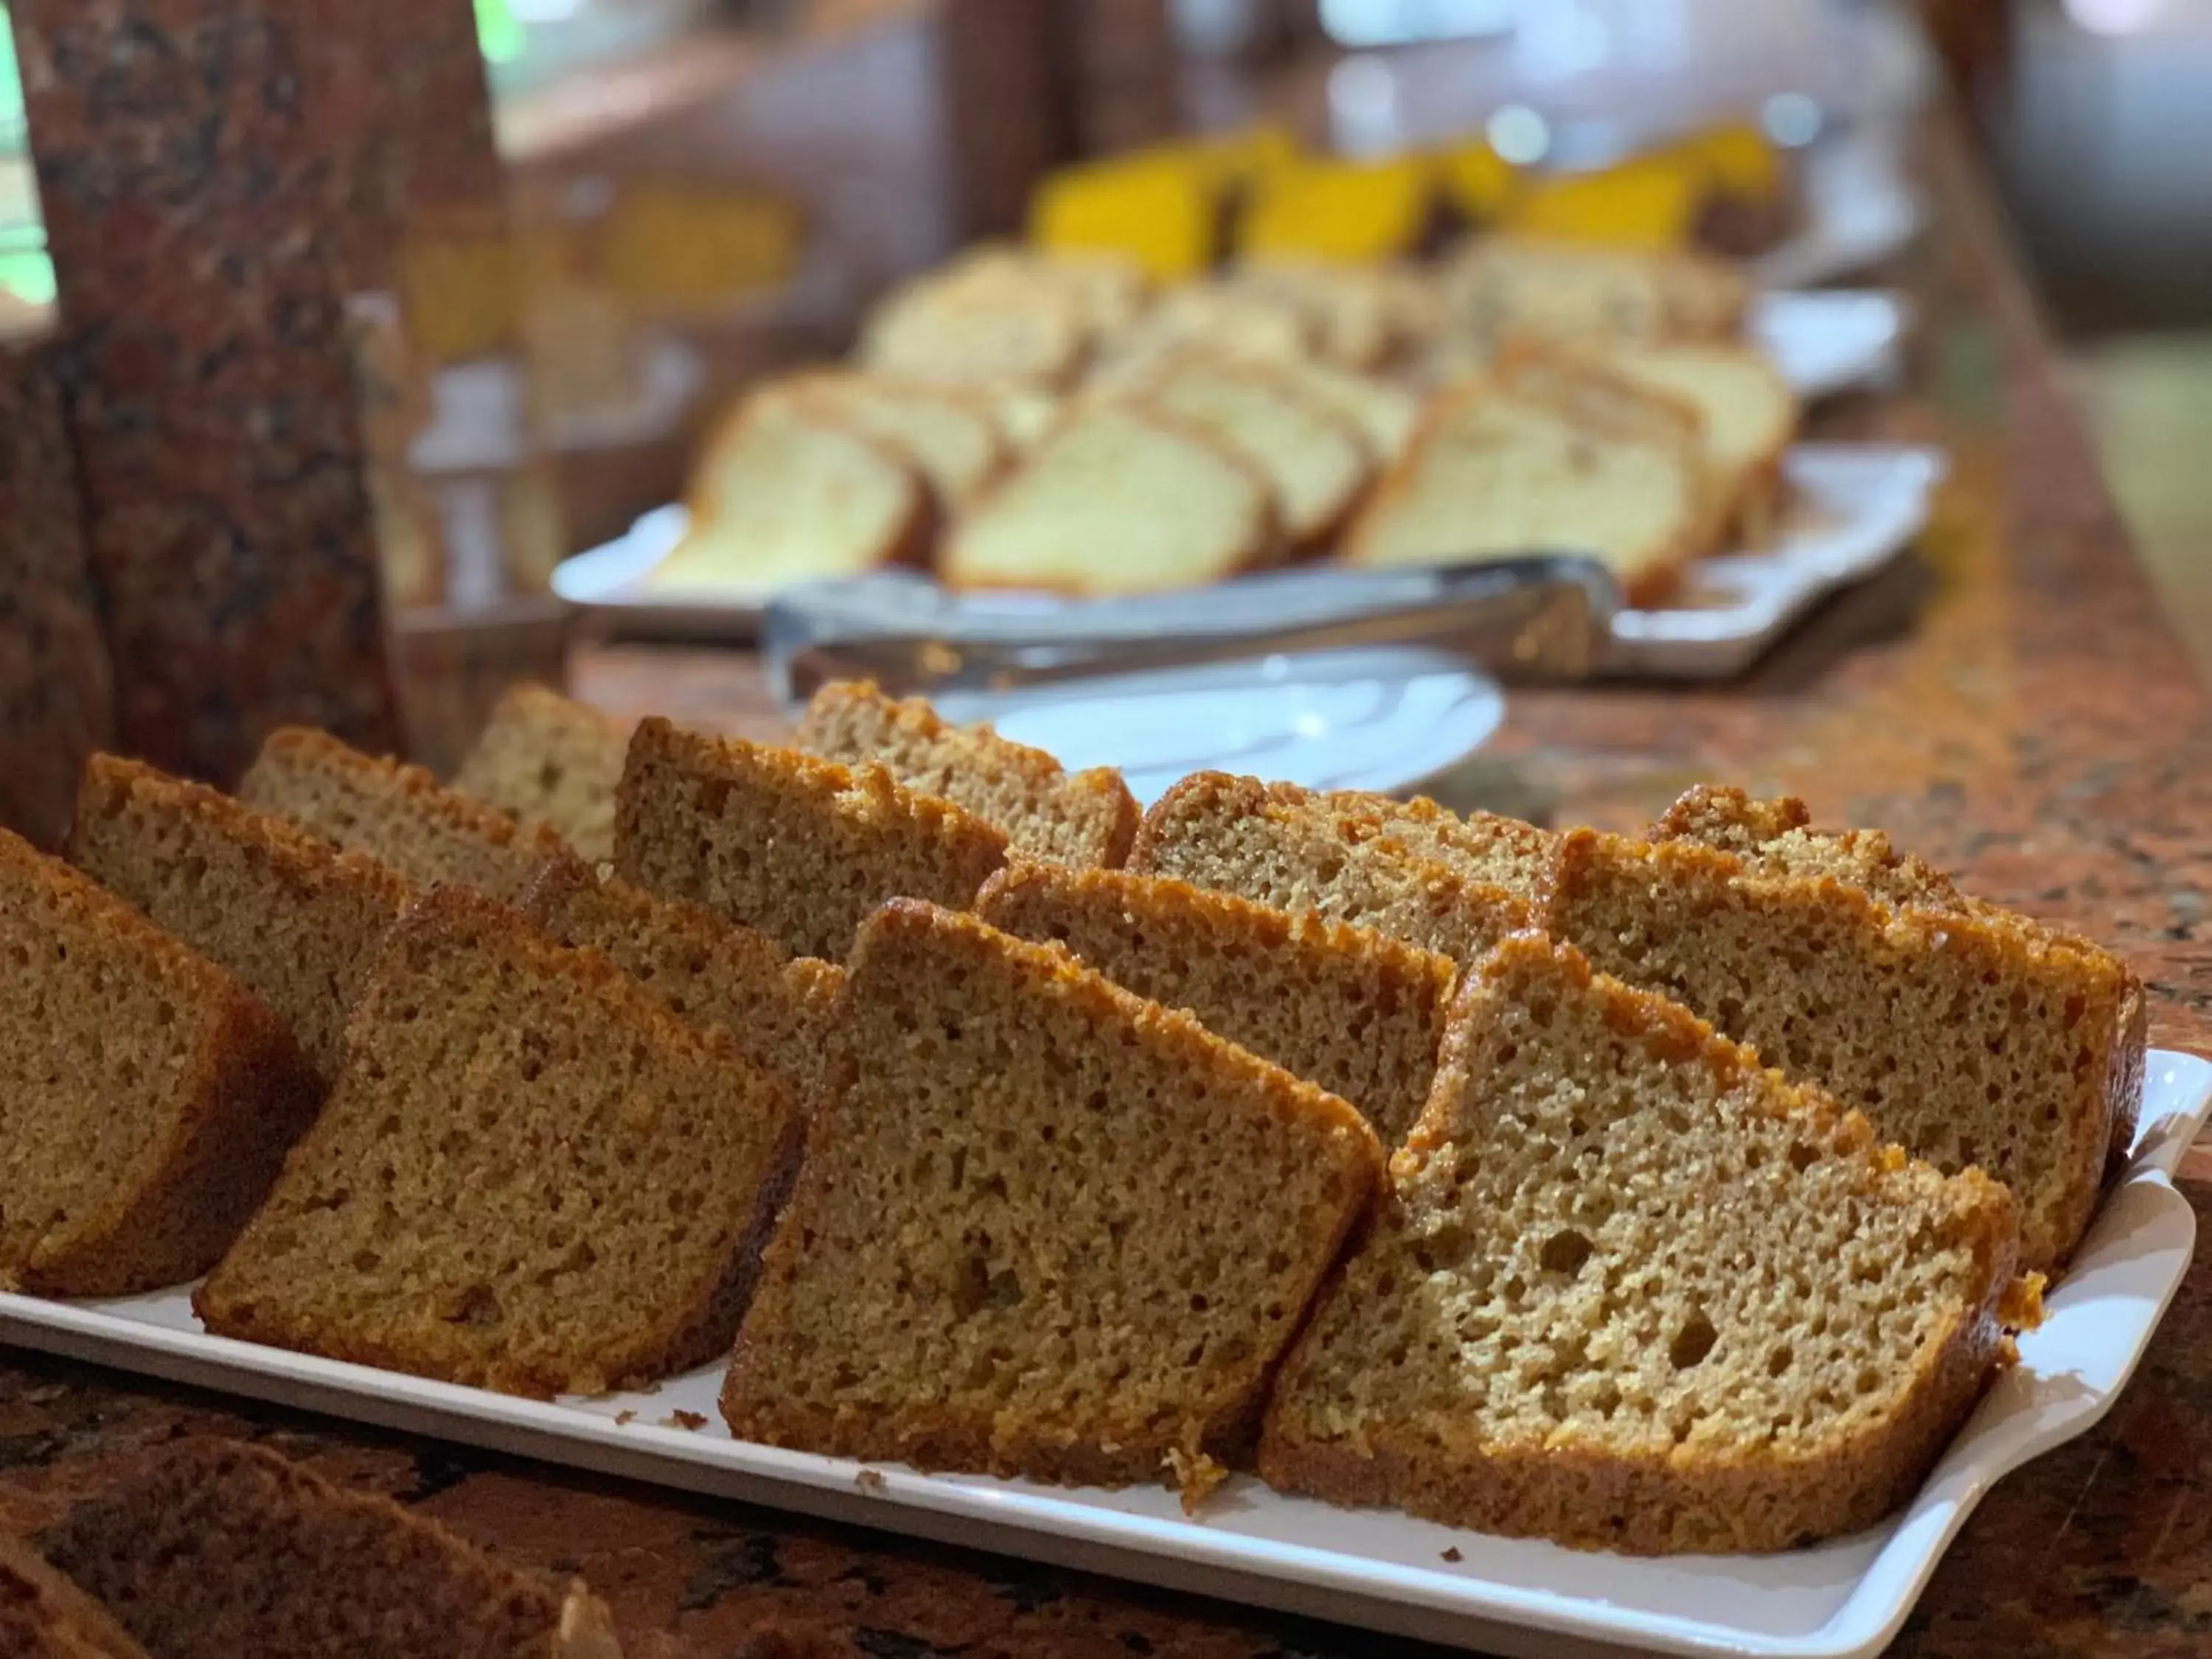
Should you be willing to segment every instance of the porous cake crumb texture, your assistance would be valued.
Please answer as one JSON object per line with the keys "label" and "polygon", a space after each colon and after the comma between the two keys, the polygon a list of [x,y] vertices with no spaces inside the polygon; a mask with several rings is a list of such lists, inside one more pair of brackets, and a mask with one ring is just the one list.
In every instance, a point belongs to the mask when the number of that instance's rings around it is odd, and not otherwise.
{"label": "porous cake crumb texture", "polygon": [[654,717],[642,722],[633,738],[618,799],[616,869],[624,878],[665,898],[690,902],[765,934],[793,955],[842,961],[863,920],[887,898],[908,896],[964,909],[1005,859],[1006,838],[1000,830],[945,801],[909,793],[879,766],[844,767],[791,750],[690,733]]}
{"label": "porous cake crumb texture", "polygon": [[901,901],[871,921],[854,957],[838,1030],[853,1076],[816,1121],[805,1173],[772,1248],[760,1295],[743,1328],[723,1397],[724,1414],[738,1437],[825,1452],[1066,1481],[1150,1481],[1229,1452],[1249,1434],[1268,1372],[1378,1182],[1381,1152],[1367,1125],[1346,1104],[1077,968],[1062,951],[1019,942],[969,917]]}
{"label": "porous cake crumb texture", "polygon": [[95,1297],[153,1289],[189,1279],[208,1268],[261,1200],[289,1146],[313,1115],[319,1088],[291,1036],[272,1012],[233,978],[76,872],[0,830],[0,1274],[31,1293]]}
{"label": "porous cake crumb texture", "polygon": [[542,824],[521,826],[506,814],[438,784],[424,769],[361,753],[320,731],[291,727],[272,733],[240,786],[240,799],[249,805],[287,818],[334,844],[374,856],[417,885],[451,884],[469,887],[509,902],[518,902],[545,860],[567,850],[556,833]]}
{"label": "porous cake crumb texture", "polygon": [[1170,877],[1292,913],[1308,912],[1377,931],[1463,963],[1476,960],[1508,933],[1528,923],[1528,907],[1519,890],[1532,884],[1522,866],[1535,856],[1541,832],[1502,817],[1450,829],[1443,808],[1352,792],[1325,793],[1218,773],[1197,773],[1169,789],[1141,823],[1128,867],[1141,874]]}
{"label": "porous cake crumb texture", "polygon": [[454,791],[492,806],[522,823],[542,823],[553,830],[581,857],[597,863],[612,858],[614,803],[629,738],[629,726],[540,684],[522,682],[503,696],[478,741],[452,781]]}
{"label": "porous cake crumb texture", "polygon": [[1207,1029],[1359,1107],[1387,1145],[1401,1139],[1426,1099],[1455,973],[1451,960],[1367,930],[1278,911],[1169,878],[1022,864],[994,876],[978,899],[977,914],[987,922],[1024,938],[1063,943],[1087,966],[1142,997],[1193,1012]]}
{"label": "porous cake crumb texture", "polygon": [[836,682],[823,687],[811,697],[794,741],[800,750],[849,766],[876,761],[910,791],[950,801],[1005,831],[1012,849],[1025,857],[1072,866],[1118,867],[1125,861],[1140,816],[1137,804],[1117,770],[1102,767],[1069,775],[1048,753],[998,737],[988,726],[946,724],[920,697],[893,701],[866,683]]}
{"label": "porous cake crumb texture", "polygon": [[1640,1553],[1777,1550],[1869,1524],[1909,1493],[2009,1348],[1996,1316],[2012,1286],[2014,1209],[2005,1191],[1977,1172],[1949,1179],[1876,1143],[1863,1119],[1789,1084],[1679,1008],[1590,973],[1577,954],[1531,934],[1505,943],[1462,994],[1433,1097],[1392,1170],[1393,1194],[1286,1367],[1268,1414],[1260,1464],[1271,1483],[1347,1503],[1388,1502],[1452,1524]]}
{"label": "porous cake crumb texture", "polygon": [[2100,1186],[2113,1121],[2112,1056],[2124,1036],[2128,975],[2109,955],[1965,914],[1888,909],[1836,880],[1759,873],[1731,855],[1685,842],[1649,845],[1578,830],[1563,838],[1548,930],[1582,948],[1598,968],[1674,998],[1797,1079],[1815,1082],[1916,1155],[1951,1173],[1977,1164],[2010,1188],[2021,1206],[2024,1264],[2045,1272],[2063,1263],[2085,1228]]}
{"label": "porous cake crumb texture", "polygon": [[69,851],[73,862],[163,928],[234,975],[284,1021],[317,1073],[327,1084],[342,1066],[344,1021],[375,958],[379,943],[408,898],[408,885],[394,871],[361,853],[343,853],[285,821],[255,811],[204,786],[173,778],[137,762],[99,754],[89,762],[82,783]]}
{"label": "porous cake crumb texture", "polygon": [[796,1101],[811,1106],[823,1083],[829,1009],[843,977],[841,967],[808,958],[803,969],[766,937],[688,904],[660,901],[615,877],[602,880],[577,860],[551,863],[532,890],[525,908],[533,921],[563,945],[594,947],[671,1011],[701,1028],[719,1027],[741,1057],[783,1080]]}
{"label": "porous cake crumb texture", "polygon": [[596,953],[559,947],[504,908],[456,888],[420,900],[394,929],[349,1032],[349,1066],[316,1127],[296,1151],[266,1206],[194,1298],[210,1331],[370,1364],[521,1393],[592,1392],[641,1383],[712,1357],[730,1340],[793,1150],[799,1115],[785,1090],[718,1039],[683,1024]]}

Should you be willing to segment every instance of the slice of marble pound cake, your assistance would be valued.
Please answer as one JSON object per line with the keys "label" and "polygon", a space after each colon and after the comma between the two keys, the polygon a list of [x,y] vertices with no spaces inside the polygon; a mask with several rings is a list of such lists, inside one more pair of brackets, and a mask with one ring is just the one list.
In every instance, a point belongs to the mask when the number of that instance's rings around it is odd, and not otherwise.
{"label": "slice of marble pound cake", "polygon": [[182,1283],[205,1271],[229,1244],[268,1190],[289,1146],[312,1119],[321,1088],[283,1021],[239,981],[82,874],[0,830],[0,1285],[40,1295],[109,1297]]}
{"label": "slice of marble pound cake", "polygon": [[978,897],[976,913],[983,921],[1019,937],[1065,944],[1089,969],[1164,1006],[1188,1009],[1212,1031],[1358,1106],[1388,1146],[1401,1141],[1427,1097],[1455,975],[1452,960],[1365,929],[1279,911],[1169,878],[1022,864],[994,876]]}
{"label": "slice of marble pound cake", "polygon": [[1462,992],[1434,1094],[1393,1169],[1391,1195],[1287,1362],[1267,1414],[1260,1469],[1278,1487],[1349,1503],[1386,1503],[1452,1525],[1637,1553],[1775,1551],[1869,1525],[1909,1494],[2011,1350],[2003,1322],[2033,1316],[2033,1289],[2014,1279],[2015,1216],[2008,1194],[1976,1170],[1949,1177],[1877,1143],[1863,1119],[1784,1080],[1679,1006],[1593,973],[1574,951],[1525,934],[1498,946]]}
{"label": "slice of marble pound cake", "polygon": [[295,1151],[266,1204],[195,1295],[194,1306],[211,1332],[349,1361],[527,1395],[599,1392],[644,1383],[708,1359],[729,1345],[797,1149],[801,1117],[789,1091],[740,1058],[720,1033],[695,1030],[624,977],[599,952],[562,947],[492,900],[450,887],[421,899],[393,929],[349,1030],[348,1066],[315,1127]]}
{"label": "slice of marble pound cake", "polygon": [[266,1449],[246,1443],[204,1437],[183,1441],[82,1500],[38,1540],[51,1560],[103,1603],[154,1659],[622,1659],[609,1611],[579,1579],[562,1585],[507,1567],[459,1536],[384,1498],[349,1492]]}
{"label": "slice of marble pound cake", "polygon": [[2094,946],[1965,909],[1893,906],[1832,875],[1793,871],[1685,840],[1646,843],[1579,829],[1560,839],[1553,896],[1539,914],[1548,933],[1582,949],[1597,969],[1676,1000],[1786,1073],[1864,1112],[1881,1133],[1948,1172],[1978,1164],[2009,1188],[2020,1205],[2024,1266],[2048,1273],[2066,1263],[2095,1207],[2119,1115],[2132,1112],[2133,1075],[2124,1061],[2135,988],[2123,964]]}
{"label": "slice of marble pound cake", "polygon": [[1018,941],[969,915],[898,900],[869,921],[853,957],[837,1034],[850,1076],[815,1120],[802,1178],[777,1233],[726,1379],[721,1408],[738,1437],[836,1455],[1066,1482],[1121,1484],[1170,1477],[1194,1500],[1249,1443],[1267,1377],[1381,1180],[1381,1149],[1353,1108],[1078,966],[1063,950]]}

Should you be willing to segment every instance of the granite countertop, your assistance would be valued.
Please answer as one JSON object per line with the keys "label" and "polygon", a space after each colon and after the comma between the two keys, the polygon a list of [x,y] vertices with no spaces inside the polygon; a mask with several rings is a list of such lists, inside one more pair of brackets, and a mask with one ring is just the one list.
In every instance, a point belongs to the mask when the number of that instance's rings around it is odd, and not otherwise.
{"label": "granite countertop", "polygon": [[[1954,459],[1936,524],[1917,553],[1824,610],[1746,680],[1715,690],[1620,688],[1516,696],[1498,752],[1522,787],[1564,821],[1638,825],[1688,782],[1703,777],[1802,793],[1821,821],[1880,825],[1991,897],[2079,927],[2128,952],[2148,983],[2156,1043],[2212,1052],[2212,705],[2137,565],[2058,380],[2058,367],[1975,177],[1942,132],[1928,156],[1938,228],[1903,272],[1924,319],[1909,394],[1830,412],[1827,426],[1937,439]],[[780,1632],[826,1653],[905,1659],[911,1656],[1352,1656],[1431,1652],[1364,1634],[332,1423],[10,1351],[0,1352],[0,1528],[33,1527],[143,1449],[188,1432],[262,1437],[345,1482],[398,1495],[518,1564],[584,1573],[613,1606],[634,1659],[728,1659]],[[1922,1659],[2008,1651],[2051,1658],[2148,1659],[2212,1651],[2212,1253],[2195,1264],[2141,1370],[2102,1425],[2003,1481],[1968,1522],[1894,1650]],[[750,667],[725,655],[631,647],[587,652],[576,665],[582,692],[613,707],[758,732],[778,724]],[[2196,1152],[2182,1185],[2199,1212],[2212,1209],[2212,1156]]]}

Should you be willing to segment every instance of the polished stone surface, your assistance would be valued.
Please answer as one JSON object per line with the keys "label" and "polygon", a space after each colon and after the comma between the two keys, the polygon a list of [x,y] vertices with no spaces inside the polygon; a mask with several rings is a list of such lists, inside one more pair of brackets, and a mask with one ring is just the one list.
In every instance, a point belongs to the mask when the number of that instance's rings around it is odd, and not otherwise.
{"label": "polished stone surface", "polygon": [[[1893,405],[1835,410],[1829,424],[1940,437],[1956,459],[1937,523],[1919,553],[1829,606],[1741,684],[1698,691],[1630,685],[1516,698],[1500,751],[1559,820],[1638,825],[1690,781],[1706,777],[1802,792],[1824,821],[1881,824],[1991,896],[2078,927],[2128,952],[2150,984],[2157,1042],[2212,1051],[2212,704],[2138,569],[1980,192],[1948,148],[1931,155],[1942,228],[1907,275],[1928,311],[1914,394]],[[634,1656],[703,1659],[786,1649],[860,1656],[1352,1656],[1427,1651],[1346,1631],[897,1540],[198,1395],[55,1360],[0,1358],[0,1525],[33,1526],[112,1468],[180,1432],[264,1436],[341,1479],[405,1498],[519,1564],[584,1573],[613,1605]],[[2004,1481],[1984,1503],[1938,1571],[1896,1651],[1923,1659],[2008,1652],[2044,1659],[2176,1659],[2212,1650],[2212,1257],[2193,1268],[2141,1371],[2103,1425]],[[587,653],[577,684],[608,705],[762,734],[779,727],[755,678],[737,659],[629,647]],[[2212,1207],[2212,1161],[2200,1150],[2183,1185],[2200,1213]]]}

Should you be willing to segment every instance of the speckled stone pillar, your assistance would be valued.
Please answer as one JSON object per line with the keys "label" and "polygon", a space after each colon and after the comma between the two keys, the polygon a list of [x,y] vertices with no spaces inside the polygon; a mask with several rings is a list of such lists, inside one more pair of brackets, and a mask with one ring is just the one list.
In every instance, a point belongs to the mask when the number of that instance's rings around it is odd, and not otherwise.
{"label": "speckled stone pillar", "polygon": [[68,829],[78,775],[87,757],[112,738],[109,665],[85,558],[76,480],[49,345],[38,339],[0,339],[0,823],[44,847],[58,846]]}
{"label": "speckled stone pillar", "polygon": [[332,161],[349,143],[341,103],[302,97],[302,30],[343,28],[361,9],[298,5],[284,0],[15,0],[12,9],[36,168],[60,292],[67,409],[82,477],[91,565],[105,602],[120,744],[171,769],[231,782],[273,726],[312,722],[372,750],[397,748],[400,727],[390,677],[362,444],[340,292],[330,266]]}

